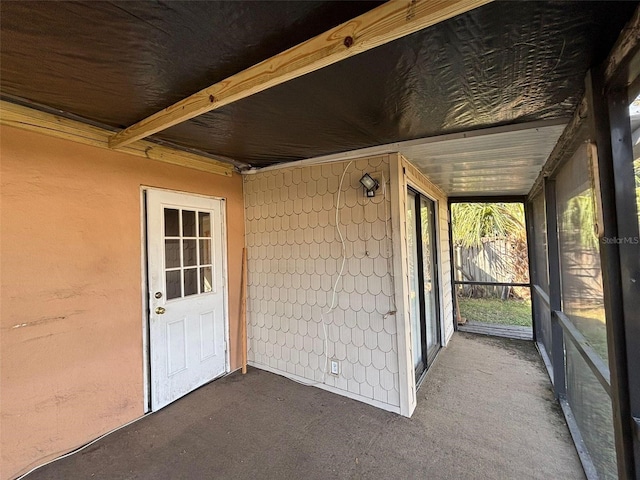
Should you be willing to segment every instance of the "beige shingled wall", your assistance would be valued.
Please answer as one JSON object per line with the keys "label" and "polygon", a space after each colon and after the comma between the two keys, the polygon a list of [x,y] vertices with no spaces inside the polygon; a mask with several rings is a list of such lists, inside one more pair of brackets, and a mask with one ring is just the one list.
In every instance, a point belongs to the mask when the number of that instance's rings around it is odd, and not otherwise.
{"label": "beige shingled wall", "polygon": [[[385,155],[353,161],[276,169],[245,176],[246,242],[248,253],[248,359],[252,365],[296,378],[392,411],[400,412],[400,388],[397,322],[406,320],[395,315],[391,228],[390,160],[397,161],[397,155]],[[342,262],[342,248],[335,221],[338,186],[347,167],[340,195],[340,227],[345,240],[346,261],[343,275],[337,285],[335,310],[327,314],[332,298],[332,293]],[[386,196],[381,186],[373,199],[365,197],[359,180],[365,171],[386,182]],[[325,364],[323,322],[323,314],[328,335],[327,349],[329,358],[336,358],[340,364],[340,375],[322,374]]]}

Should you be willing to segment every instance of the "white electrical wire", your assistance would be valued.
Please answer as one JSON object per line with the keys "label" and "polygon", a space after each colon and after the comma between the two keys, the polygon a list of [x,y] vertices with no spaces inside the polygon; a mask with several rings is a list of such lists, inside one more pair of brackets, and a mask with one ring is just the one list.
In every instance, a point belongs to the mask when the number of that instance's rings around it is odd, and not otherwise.
{"label": "white electrical wire", "polygon": [[116,432],[150,415],[153,412],[148,412],[142,416],[135,419],[125,424],[111,430],[103,434],[86,444],[74,450],[35,467],[23,474],[16,478],[15,480],[21,480],[35,471],[48,465],[78,453],[84,450],[95,443],[111,434]]}
{"label": "white electrical wire", "polygon": [[392,240],[389,233],[388,220],[387,200],[386,181],[384,174],[382,171],[382,185],[384,205],[385,223],[385,236],[387,240],[387,267],[390,278],[391,294],[390,296],[392,300],[393,304],[388,312],[383,317],[385,320],[388,316],[396,314],[395,283],[392,261],[391,248]]}
{"label": "white electrical wire", "polygon": [[342,250],[342,260],[341,267],[333,287],[331,301],[331,303],[327,311],[321,314],[321,322],[323,327],[324,341],[325,364],[324,363],[322,382],[305,382],[289,377],[288,378],[297,383],[307,386],[313,386],[325,383],[329,358],[328,353],[328,340],[327,325],[323,316],[330,314],[337,306],[336,302],[337,290],[338,284],[343,275],[346,261],[346,246],[344,237],[340,228],[340,200],[343,182],[346,174],[353,161],[353,160],[348,163],[343,172],[340,180],[337,195],[336,204],[335,219],[336,227],[341,244]]}
{"label": "white electrical wire", "polygon": [[[337,287],[339,282],[343,275],[346,261],[346,245],[340,226],[340,206],[339,204],[343,181],[347,171],[353,162],[353,160],[348,163],[343,172],[339,185],[336,206],[336,216],[335,214],[336,228],[341,242],[342,250],[342,261],[339,273],[333,288],[332,299],[331,305],[325,313],[327,315],[333,311],[337,305],[336,303]],[[325,368],[323,374],[323,382],[326,374],[328,359],[328,342],[325,346]],[[326,329],[326,325],[324,321],[324,314],[321,314],[321,318],[325,332],[325,343],[327,340]]]}

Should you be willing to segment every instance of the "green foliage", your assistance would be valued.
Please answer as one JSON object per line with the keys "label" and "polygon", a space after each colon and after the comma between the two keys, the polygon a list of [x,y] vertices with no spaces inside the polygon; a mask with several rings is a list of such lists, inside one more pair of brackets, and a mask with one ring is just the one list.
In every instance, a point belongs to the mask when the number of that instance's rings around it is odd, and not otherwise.
{"label": "green foliage", "polygon": [[524,208],[521,203],[456,203],[451,206],[452,217],[453,237],[454,242],[460,244],[465,247],[480,246],[483,238],[500,237],[510,237],[514,239],[522,239],[526,237],[525,229]]}

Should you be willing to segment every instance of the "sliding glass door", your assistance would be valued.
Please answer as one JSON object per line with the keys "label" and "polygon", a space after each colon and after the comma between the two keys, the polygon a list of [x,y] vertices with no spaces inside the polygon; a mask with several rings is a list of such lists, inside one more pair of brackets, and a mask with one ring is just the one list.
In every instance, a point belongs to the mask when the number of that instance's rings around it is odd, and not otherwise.
{"label": "sliding glass door", "polygon": [[440,325],[438,301],[438,288],[436,264],[437,258],[435,235],[435,206],[434,202],[412,190],[407,190],[407,233],[410,309],[410,316],[412,331],[412,348],[416,382],[433,361],[440,347]]}
{"label": "sliding glass door", "polygon": [[435,206],[434,202],[420,195],[420,213],[422,252],[422,263],[423,277],[422,281],[424,294],[425,326],[425,340],[427,360],[429,366],[440,348],[440,328],[438,301],[438,289],[436,263],[435,218]]}

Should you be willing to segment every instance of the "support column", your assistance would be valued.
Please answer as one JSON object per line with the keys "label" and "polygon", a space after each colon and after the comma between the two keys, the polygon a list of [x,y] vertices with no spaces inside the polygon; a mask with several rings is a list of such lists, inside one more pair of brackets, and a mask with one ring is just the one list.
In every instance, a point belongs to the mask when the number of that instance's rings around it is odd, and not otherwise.
{"label": "support column", "polygon": [[536,303],[534,300],[534,294],[535,296],[533,285],[538,284],[538,267],[536,263],[534,248],[534,234],[533,211],[531,199],[528,199],[523,202],[525,215],[526,236],[527,244],[529,267],[529,282],[531,285],[530,289],[531,307],[532,323],[533,339],[536,343],[538,339],[542,339],[542,334],[540,322],[538,322],[538,317],[539,313],[536,308]]}
{"label": "support column", "polygon": [[[601,202],[596,206],[601,209],[601,232],[600,251],[606,324],[613,416],[618,470],[619,478],[635,478],[634,457],[633,422],[630,409],[629,382],[629,372],[627,358],[626,324],[631,323],[631,315],[635,314],[637,323],[639,310],[632,312],[628,310],[632,303],[637,303],[638,285],[635,281],[636,299],[627,298],[627,306],[623,294],[621,258],[622,240],[634,232],[637,239],[638,223],[635,208],[635,182],[631,147],[630,128],[626,90],[606,92],[601,71],[588,73],[586,80],[586,95],[590,108],[590,129],[597,146],[597,156],[595,160],[597,169],[596,188],[600,191]],[[638,250],[636,244],[635,257],[629,257],[625,260],[636,266],[635,277],[640,280],[638,265]],[[634,279],[627,275],[628,280]]]}

